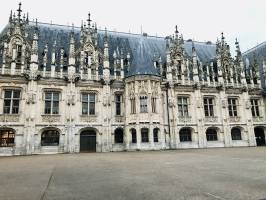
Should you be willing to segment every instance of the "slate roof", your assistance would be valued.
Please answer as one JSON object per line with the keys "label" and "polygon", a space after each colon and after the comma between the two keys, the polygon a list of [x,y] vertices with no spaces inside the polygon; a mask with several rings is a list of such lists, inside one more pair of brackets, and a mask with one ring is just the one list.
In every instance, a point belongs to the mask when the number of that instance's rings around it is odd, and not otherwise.
{"label": "slate roof", "polygon": [[[136,34],[108,31],[109,51],[109,56],[111,60],[114,51],[124,52],[125,53],[129,52],[131,57],[130,62],[131,63],[129,71],[127,72],[127,76],[139,74],[159,75],[159,73],[153,64],[154,56],[162,58],[162,62],[165,63],[166,57],[166,43],[165,38],[161,37],[147,36]],[[72,29],[70,26],[57,25],[44,23],[37,23],[40,31],[39,38],[39,56],[41,56],[45,45],[48,44],[48,51],[49,49],[47,67],[48,71],[51,61],[51,51],[55,40],[56,42],[57,53],[62,47],[68,55],[69,49],[69,36]],[[207,63],[214,59],[216,52],[216,46],[217,45],[203,42],[191,42],[193,41],[189,40],[184,42],[184,48],[188,56],[192,56],[192,43],[193,43],[197,53],[199,60],[203,63]],[[98,32],[98,42],[99,48],[103,49],[103,43],[104,31],[100,30]],[[80,28],[74,28],[75,36],[76,46],[77,48],[79,40],[80,34]],[[33,30],[34,26],[32,21],[27,27],[29,34],[29,38],[32,38]],[[0,37],[6,32],[8,27],[6,27],[3,31]]]}
{"label": "slate roof", "polygon": [[254,47],[243,53],[243,59],[245,64],[247,68],[252,65],[254,64],[254,60],[255,58],[259,66],[260,73],[262,85],[263,88],[266,88],[265,82],[263,74],[263,59],[266,63],[266,42],[264,42]]}

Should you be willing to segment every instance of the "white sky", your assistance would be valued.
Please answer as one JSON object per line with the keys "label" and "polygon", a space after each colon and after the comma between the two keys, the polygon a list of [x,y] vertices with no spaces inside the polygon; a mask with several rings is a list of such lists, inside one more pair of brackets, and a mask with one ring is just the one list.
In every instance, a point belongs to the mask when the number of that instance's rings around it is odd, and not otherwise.
{"label": "white sky", "polygon": [[[125,32],[140,33],[142,26],[143,31],[151,35],[165,36],[173,34],[175,25],[178,25],[179,30],[183,35],[185,39],[193,39],[199,41],[209,41],[216,42],[217,37],[220,37],[220,33],[223,31],[227,41],[231,46],[231,52],[235,49],[234,42],[236,37],[239,39],[242,52],[266,40],[266,0],[108,0],[73,0],[69,1],[63,0],[22,0],[22,8],[23,12],[29,12],[30,19],[38,18],[38,21],[68,25],[73,23],[79,27],[82,19],[87,20],[87,12],[91,12],[93,21],[97,21],[98,27]],[[7,24],[10,10],[17,10],[19,1],[15,0],[10,0],[1,2],[0,15],[0,31]]]}

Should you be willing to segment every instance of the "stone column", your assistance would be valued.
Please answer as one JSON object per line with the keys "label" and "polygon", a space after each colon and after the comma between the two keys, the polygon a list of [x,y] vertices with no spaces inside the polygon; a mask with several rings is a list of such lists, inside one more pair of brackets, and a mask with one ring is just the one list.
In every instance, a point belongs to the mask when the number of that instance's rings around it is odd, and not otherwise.
{"label": "stone column", "polygon": [[141,147],[141,129],[139,125],[136,126],[136,130],[137,144],[137,149],[140,149]]}

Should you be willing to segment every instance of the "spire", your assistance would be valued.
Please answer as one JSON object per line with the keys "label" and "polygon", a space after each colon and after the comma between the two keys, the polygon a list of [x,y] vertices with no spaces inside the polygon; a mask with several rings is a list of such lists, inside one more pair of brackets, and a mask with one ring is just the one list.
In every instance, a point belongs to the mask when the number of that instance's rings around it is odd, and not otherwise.
{"label": "spire", "polygon": [[108,43],[108,39],[107,30],[105,27],[104,41],[104,59],[108,61],[109,59],[109,54]]}
{"label": "spire", "polygon": [[17,11],[18,12],[17,17],[18,15],[19,23],[21,19],[21,12],[22,14],[21,5],[22,5],[20,1],[19,6],[19,7]]}
{"label": "spire", "polygon": [[[69,66],[74,66],[75,64],[75,45],[74,30],[74,24],[72,24],[72,29],[70,35],[70,39],[69,54]],[[70,69],[69,73],[71,71]],[[73,71],[72,69],[72,71],[71,74]]]}
{"label": "spire", "polygon": [[107,47],[108,47],[108,41],[107,28],[105,27],[104,41],[104,46]]}
{"label": "spire", "polygon": [[239,59],[240,59],[241,55],[241,53],[239,43],[237,39],[237,37],[235,41],[236,49],[236,58]]}
{"label": "spire", "polygon": [[95,21],[95,32],[97,32],[97,23]]}
{"label": "spire", "polygon": [[46,42],[43,53],[43,63],[46,68],[47,60],[48,46],[48,45]]}
{"label": "spire", "polygon": [[223,31],[221,34],[221,46],[224,46],[225,44],[225,39]]}
{"label": "spire", "polygon": [[9,18],[9,22],[12,22],[12,10],[11,10]]}
{"label": "spire", "polygon": [[35,31],[38,30],[38,21],[36,17],[35,22]]}
{"label": "spire", "polygon": [[26,18],[26,22],[28,25],[29,21],[29,16],[27,12]]}
{"label": "spire", "polygon": [[88,28],[90,28],[91,23],[92,19],[91,21],[91,15],[92,14],[88,13],[88,19],[87,20],[88,24]]}
{"label": "spire", "polygon": [[177,25],[176,24],[175,29],[175,37],[178,38],[178,32],[179,34],[178,29]]}
{"label": "spire", "polygon": [[103,68],[103,72],[104,80],[108,82],[110,79],[110,70],[109,55],[108,40],[107,30],[105,27],[104,42],[104,55]]}
{"label": "spire", "polygon": [[74,24],[72,22],[71,34],[74,35]]}
{"label": "spire", "polygon": [[236,37],[235,42],[235,43],[237,51],[240,50],[239,47],[239,43]]}
{"label": "spire", "polygon": [[197,57],[196,49],[195,48],[194,41],[192,41],[192,55],[193,57]]}
{"label": "spire", "polygon": [[82,19],[81,24],[81,30],[83,30],[83,24],[84,24]]}
{"label": "spire", "polygon": [[55,40],[52,47],[52,65],[55,65],[56,59],[56,40]]}

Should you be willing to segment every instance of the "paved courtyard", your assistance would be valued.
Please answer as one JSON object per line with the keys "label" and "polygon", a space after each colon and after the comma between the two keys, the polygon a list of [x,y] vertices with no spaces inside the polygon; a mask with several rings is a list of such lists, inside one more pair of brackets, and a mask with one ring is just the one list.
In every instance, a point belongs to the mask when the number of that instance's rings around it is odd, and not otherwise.
{"label": "paved courtyard", "polygon": [[69,154],[55,155],[42,155],[14,157],[0,157],[0,200],[16,199],[27,200],[51,199],[58,200],[66,200],[95,199],[104,200],[111,199],[116,200],[129,199],[150,200],[154,199],[173,200],[194,200],[215,199],[222,200],[226,199],[241,200],[253,199],[252,200],[266,199],[266,147],[254,148],[236,148],[206,149],[163,151],[106,153]]}

